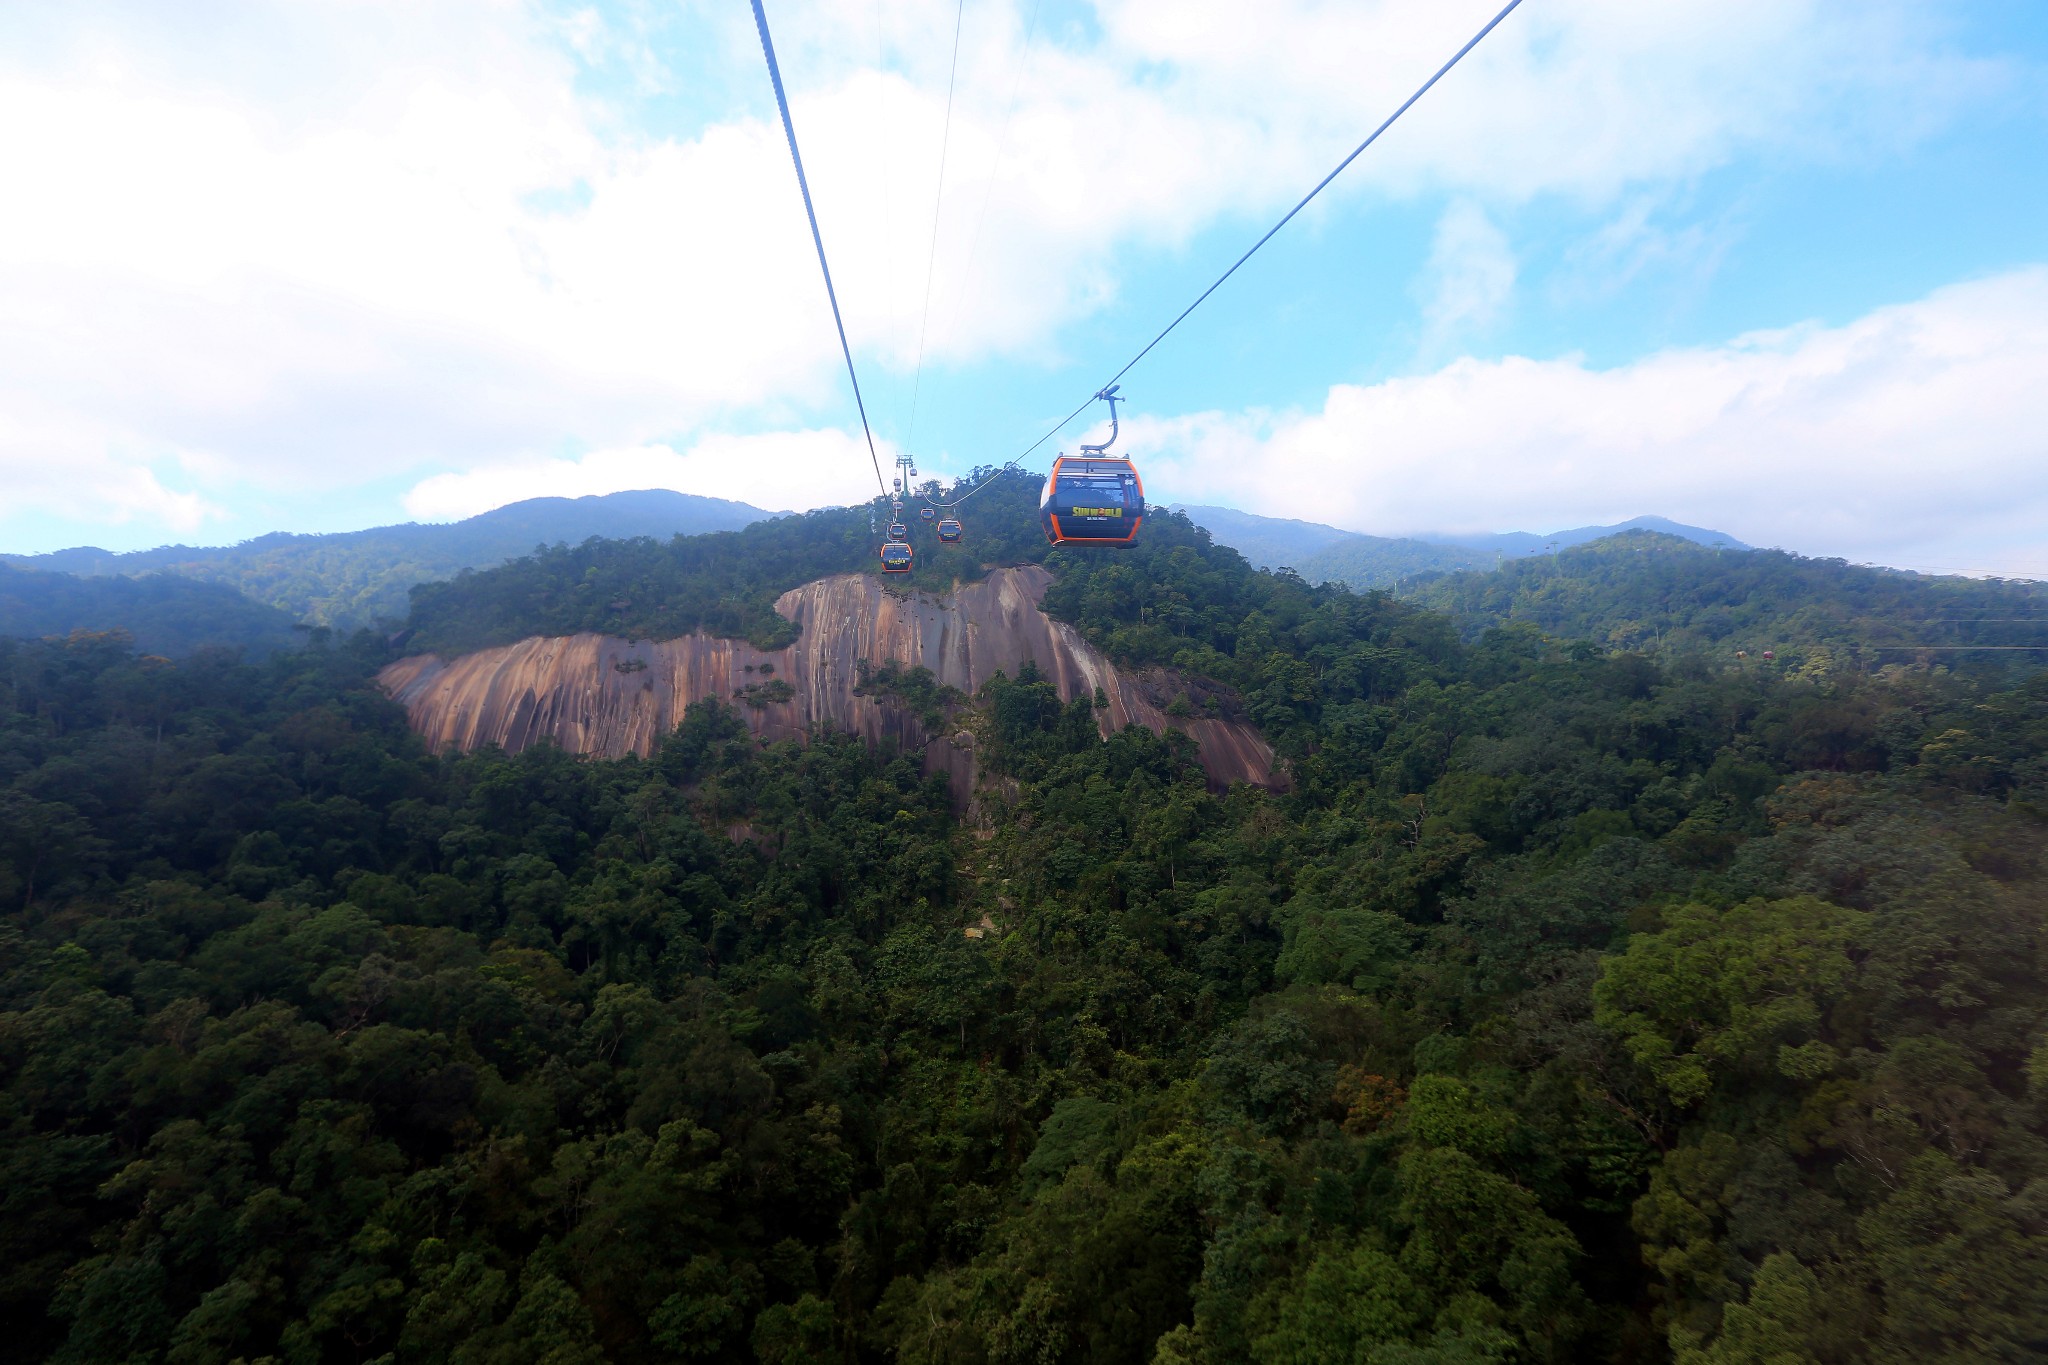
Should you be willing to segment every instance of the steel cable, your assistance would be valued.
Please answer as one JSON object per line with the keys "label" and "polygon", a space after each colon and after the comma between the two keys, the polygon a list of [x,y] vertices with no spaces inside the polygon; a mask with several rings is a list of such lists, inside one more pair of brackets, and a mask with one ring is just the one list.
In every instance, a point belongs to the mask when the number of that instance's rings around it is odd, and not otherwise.
{"label": "steel cable", "polygon": [[788,143],[842,349],[878,483],[884,497],[890,490],[880,470],[879,459],[861,394],[814,207],[801,160],[790,111],[761,0],[751,1],[763,50]]}
{"label": "steel cable", "polygon": [[[1518,6],[1522,0],[1511,0],[1364,140],[1181,313],[1106,382],[1096,388],[1097,395],[1115,384],[1210,296],[1407,111]],[[1093,395],[1018,455],[1011,463],[1018,463],[1074,420],[1097,399]]]}

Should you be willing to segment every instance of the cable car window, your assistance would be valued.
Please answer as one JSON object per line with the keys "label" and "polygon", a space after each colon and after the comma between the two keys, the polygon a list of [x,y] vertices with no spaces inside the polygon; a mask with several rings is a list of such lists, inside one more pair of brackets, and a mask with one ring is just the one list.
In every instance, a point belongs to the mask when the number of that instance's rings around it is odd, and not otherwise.
{"label": "cable car window", "polygon": [[1125,502],[1125,478],[1117,473],[1076,473],[1061,471],[1056,497],[1059,502],[1117,507],[1122,507]]}

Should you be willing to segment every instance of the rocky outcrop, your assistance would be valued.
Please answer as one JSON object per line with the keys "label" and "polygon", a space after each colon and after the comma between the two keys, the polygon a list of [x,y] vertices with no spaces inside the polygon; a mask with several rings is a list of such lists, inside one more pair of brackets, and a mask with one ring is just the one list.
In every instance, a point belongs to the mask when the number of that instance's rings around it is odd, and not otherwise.
{"label": "rocky outcrop", "polygon": [[925,752],[927,769],[947,771],[964,794],[976,779],[969,735],[927,741],[918,719],[888,699],[856,695],[862,661],[927,667],[944,683],[971,694],[1000,670],[1012,675],[1032,660],[1067,700],[1103,693],[1108,705],[1096,713],[1104,735],[1132,723],[1163,731],[1171,722],[1196,740],[1210,783],[1277,785],[1272,750],[1246,722],[1202,717],[1171,721],[1165,712],[1173,680],[1122,672],[1070,627],[1038,609],[1051,575],[1038,566],[1003,569],[943,596],[888,591],[876,575],[852,574],[817,580],[782,595],[776,609],[800,628],[795,645],[763,652],[742,641],[698,635],[667,641],[639,641],[593,634],[532,639],[447,660],[427,654],[388,665],[378,677],[431,747],[467,750],[494,743],[513,751],[547,738],[574,752],[605,756],[648,753],[693,701],[714,696],[737,702],[750,727],[765,740],[804,736],[813,726],[827,726]]}

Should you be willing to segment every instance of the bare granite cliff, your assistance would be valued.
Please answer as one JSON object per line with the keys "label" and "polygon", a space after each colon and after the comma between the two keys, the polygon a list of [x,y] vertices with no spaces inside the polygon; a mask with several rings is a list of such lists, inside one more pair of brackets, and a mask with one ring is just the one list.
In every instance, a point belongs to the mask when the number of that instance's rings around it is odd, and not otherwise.
{"label": "bare granite cliff", "polygon": [[959,792],[971,789],[975,775],[971,751],[944,738],[927,744],[917,718],[887,698],[856,696],[861,661],[929,667],[941,682],[971,694],[999,670],[1012,675],[1032,660],[1067,700],[1103,693],[1109,704],[1096,715],[1104,735],[1135,722],[1162,732],[1171,722],[1196,740],[1210,783],[1277,785],[1273,751],[1247,722],[1201,717],[1170,722],[1163,709],[1172,680],[1122,672],[1067,624],[1051,620],[1038,607],[1051,576],[1038,566],[1003,569],[943,596],[886,592],[875,575],[849,574],[814,581],[781,596],[776,609],[801,628],[796,643],[782,650],[760,651],[741,641],[697,635],[666,641],[636,641],[594,634],[535,638],[446,660],[423,654],[388,664],[377,679],[432,747],[467,750],[493,743],[513,752],[545,737],[574,752],[610,757],[650,753],[657,738],[675,727],[688,703],[707,697],[740,698],[739,712],[762,739],[799,738],[820,724],[926,752],[927,769],[949,771]]}

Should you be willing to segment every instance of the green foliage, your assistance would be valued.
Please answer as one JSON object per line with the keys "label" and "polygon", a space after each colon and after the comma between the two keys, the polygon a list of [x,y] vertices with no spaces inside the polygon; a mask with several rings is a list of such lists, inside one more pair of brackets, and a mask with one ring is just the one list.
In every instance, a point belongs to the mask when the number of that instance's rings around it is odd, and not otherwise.
{"label": "green foliage", "polygon": [[932,671],[922,665],[906,669],[893,659],[876,666],[865,659],[857,662],[861,680],[855,689],[856,695],[889,697],[903,704],[918,717],[928,735],[939,733],[949,711],[966,700],[956,689],[938,683]]}
{"label": "green foliage", "polygon": [[1283,945],[1274,965],[1274,975],[1283,982],[1342,983],[1363,994],[1376,994],[1390,986],[1399,967],[1409,956],[1413,933],[1401,919],[1384,911],[1358,908],[1326,908],[1313,897],[1305,895],[1292,900],[1275,917],[1283,932]]}
{"label": "green foliage", "polygon": [[1392,1255],[1368,1242],[1325,1249],[1310,1261],[1299,1282],[1281,1301],[1274,1330],[1256,1341],[1254,1358],[1264,1365],[1333,1365],[1338,1362],[1371,1362],[1377,1346],[1406,1341],[1426,1322],[1422,1291]]}
{"label": "green foliage", "polygon": [[[1469,635],[1512,622],[1527,622],[1554,636],[1594,641],[1604,648],[1664,651],[1705,650],[1726,661],[1743,649],[1748,667],[1790,673],[1930,662],[1976,671],[2004,672],[2010,661],[1998,652],[1943,650],[1944,646],[2031,646],[2043,643],[2041,627],[2048,622],[2048,585],[2036,582],[1925,575],[1800,556],[1779,550],[1721,550],[1651,531],[1630,531],[1546,556],[1511,561],[1495,572],[1422,577],[1401,586],[1405,598],[1459,617]],[[1760,657],[1766,649],[1779,656],[1768,663]]]}
{"label": "green foliage", "polygon": [[1182,509],[1199,525],[1210,530],[1220,542],[1238,550],[1256,567],[1276,569],[1290,566],[1309,582],[1340,582],[1360,592],[1393,588],[1400,580],[1422,573],[1493,567],[1495,553],[1458,545],[1363,535],[1315,523],[1253,516],[1226,507],[1190,506]]}
{"label": "green foliage", "polygon": [[735,690],[735,696],[746,706],[757,709],[790,701],[795,695],[795,688],[784,679],[770,679],[763,682],[750,682]]}
{"label": "green foliage", "polygon": [[[1051,606],[1128,664],[1177,668],[1191,712],[1252,717],[1289,759],[1290,793],[1210,792],[1185,734],[1097,730],[1098,709],[1027,668],[962,698],[913,670],[878,668],[862,682],[973,736],[986,782],[972,824],[916,760],[827,734],[761,748],[739,714],[775,689],[697,704],[651,758],[582,762],[553,749],[430,756],[367,681],[390,651],[366,634],[249,664],[216,652],[152,662],[110,636],[0,642],[0,1295],[20,1357],[62,1360],[1431,1362],[2021,1360],[2040,1353],[2048,1159],[2048,681],[1917,669],[1790,676],[1567,644],[1517,624],[1473,638],[1417,607],[1257,573],[1172,516],[1130,553],[1052,556]],[[422,596],[421,632],[650,627],[664,611],[737,630],[837,551],[826,523],[803,565],[644,544],[556,552]],[[998,482],[992,498],[1027,550],[1029,481]],[[870,554],[864,513],[844,544]]]}
{"label": "green foliage", "polygon": [[1776,1074],[1801,1082],[1828,1076],[1841,1059],[1820,1033],[1825,1013],[1850,982],[1855,968],[1852,953],[1870,917],[1807,897],[1767,902],[1756,899],[1725,910],[1691,904],[1668,911],[1662,932],[1634,935],[1625,953],[1605,959],[1595,994],[1595,1023],[1619,1035],[1633,1057],[1681,1107],[1699,1104],[1718,1081],[1737,1074],[1753,1085]]}

